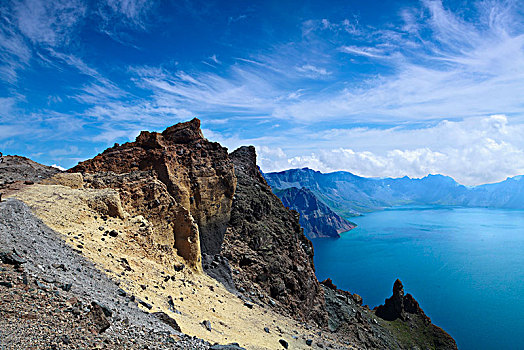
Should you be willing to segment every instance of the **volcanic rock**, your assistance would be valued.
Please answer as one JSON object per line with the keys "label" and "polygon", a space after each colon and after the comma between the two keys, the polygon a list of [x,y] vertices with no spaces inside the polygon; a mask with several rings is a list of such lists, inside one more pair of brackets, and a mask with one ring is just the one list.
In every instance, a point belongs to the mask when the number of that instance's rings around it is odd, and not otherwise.
{"label": "volcanic rock", "polygon": [[378,306],[375,310],[376,315],[381,318],[387,320],[392,321],[398,318],[405,321],[409,318],[409,314],[416,314],[422,316],[426,324],[432,323],[419,306],[418,302],[409,294],[405,295],[403,285],[401,281],[398,278],[393,285],[393,296],[385,300],[385,304]]}
{"label": "volcanic rock", "polygon": [[95,331],[98,333],[102,333],[110,327],[110,324],[106,317],[104,312],[102,308],[99,304],[95,303],[92,303],[91,308],[91,309],[88,315],[92,320],[95,326]]}
{"label": "volcanic rock", "polygon": [[0,164],[0,193],[6,193],[19,188],[24,185],[25,182],[32,183],[37,183],[60,172],[60,170],[54,167],[46,166],[35,162],[27,158],[19,156],[6,156],[8,155],[2,157],[3,161]]}
{"label": "volcanic rock", "polygon": [[203,268],[206,273],[211,277],[218,281],[229,291],[235,294],[237,293],[234,282],[232,277],[232,273],[231,268],[229,264],[228,259],[220,255],[213,255],[203,254]]}
{"label": "volcanic rock", "polygon": [[440,328],[432,324],[430,319],[423,311],[412,295],[404,293],[404,289],[401,281],[397,279],[394,284],[393,289],[393,294],[390,298],[386,299],[385,304],[379,306],[374,309],[376,316],[388,321],[401,320],[410,330],[410,337],[423,348],[448,349],[457,349],[456,343],[450,335]]}
{"label": "volcanic rock", "polygon": [[256,153],[253,146],[240,148],[229,155],[234,165],[237,184],[230,220],[224,239],[222,254],[227,257],[234,270],[241,272],[232,276],[239,290],[255,291],[261,303],[270,303],[274,299],[278,300],[277,307],[296,318],[314,322],[324,326],[327,322],[323,291],[315,277],[313,259],[313,245],[304,235],[298,221],[298,214],[284,207],[281,201],[272,192],[256,165]]}
{"label": "volcanic rock", "polygon": [[154,238],[159,244],[168,244],[175,248],[180,256],[184,257],[193,268],[201,269],[200,247],[203,253],[218,254],[230,215],[232,202],[236,181],[233,167],[227,155],[227,149],[216,143],[210,142],[204,138],[200,129],[200,121],[196,118],[188,122],[177,124],[168,128],[161,133],[142,131],[134,142],[114,146],[92,159],[79,164],[69,171],[82,173],[91,186],[97,188],[110,187],[119,190],[125,209],[129,212],[149,217],[157,232]]}
{"label": "volcanic rock", "polygon": [[178,324],[175,319],[171,318],[170,316],[163,312],[156,312],[152,314],[164,323],[168,325],[175,330],[179,332],[181,332],[180,326]]}
{"label": "volcanic rock", "polygon": [[20,265],[26,262],[17,252],[13,250],[12,252],[0,252],[0,261],[1,261],[6,264],[15,265]]}

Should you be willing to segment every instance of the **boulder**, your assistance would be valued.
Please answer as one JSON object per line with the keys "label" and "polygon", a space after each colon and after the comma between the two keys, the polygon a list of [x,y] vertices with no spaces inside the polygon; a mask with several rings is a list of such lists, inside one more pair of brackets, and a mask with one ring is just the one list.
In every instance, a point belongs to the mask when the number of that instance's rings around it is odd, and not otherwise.
{"label": "boulder", "polygon": [[94,328],[95,326],[94,331],[98,333],[102,333],[110,327],[110,324],[105,315],[104,311],[101,306],[97,303],[93,302],[91,305],[91,308],[88,314],[88,315],[91,319],[93,322]]}
{"label": "boulder", "polygon": [[69,187],[73,189],[79,189],[84,188],[83,176],[79,173],[59,173],[55,175],[42,181],[41,180],[41,184],[48,185],[60,185]]}
{"label": "boulder", "polygon": [[170,316],[163,312],[156,312],[152,314],[161,321],[169,326],[178,332],[181,332],[180,326],[178,324],[175,319],[171,318]]}
{"label": "boulder", "polygon": [[0,252],[0,259],[3,263],[17,266],[26,263],[26,261],[14,250],[11,252]]}

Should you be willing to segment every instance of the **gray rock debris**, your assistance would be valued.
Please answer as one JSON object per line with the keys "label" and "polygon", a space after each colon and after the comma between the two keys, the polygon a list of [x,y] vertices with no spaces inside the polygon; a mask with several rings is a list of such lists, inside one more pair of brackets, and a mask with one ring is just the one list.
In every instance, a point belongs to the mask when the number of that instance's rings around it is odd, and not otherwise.
{"label": "gray rock debris", "polygon": [[[136,303],[126,302],[116,296],[122,293],[119,286],[106,275],[97,269],[94,264],[75,252],[61,239],[60,235],[48,227],[21,201],[10,198],[0,203],[0,247],[5,254],[14,250],[20,254],[14,261],[25,260],[24,270],[44,288],[58,288],[65,285],[71,285],[68,292],[60,290],[67,296],[75,297],[85,305],[92,305],[91,310],[98,309],[108,322],[115,319],[127,319],[132,327],[144,328],[152,332],[165,332],[178,335],[184,340],[179,344],[173,344],[172,348],[181,349],[209,349],[209,344],[197,338],[193,339],[176,331],[172,325],[168,325],[154,315],[141,311]],[[7,261],[12,258],[13,254],[2,255],[2,261],[8,256]],[[53,281],[46,285],[37,281]],[[108,325],[102,322],[100,331]],[[112,333],[112,326],[104,331]],[[90,303],[96,300],[95,307]],[[102,304],[104,308],[98,306]],[[110,316],[105,316],[110,312]]]}

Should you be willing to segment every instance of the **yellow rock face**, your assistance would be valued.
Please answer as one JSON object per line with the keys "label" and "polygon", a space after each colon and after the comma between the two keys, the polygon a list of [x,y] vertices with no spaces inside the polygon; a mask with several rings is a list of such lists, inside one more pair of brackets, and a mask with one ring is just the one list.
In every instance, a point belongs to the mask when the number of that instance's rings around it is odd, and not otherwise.
{"label": "yellow rock face", "polygon": [[78,189],[83,188],[84,184],[83,178],[82,174],[78,173],[58,173],[50,178],[42,180],[40,184],[53,185],[60,185],[69,187],[74,189]]}

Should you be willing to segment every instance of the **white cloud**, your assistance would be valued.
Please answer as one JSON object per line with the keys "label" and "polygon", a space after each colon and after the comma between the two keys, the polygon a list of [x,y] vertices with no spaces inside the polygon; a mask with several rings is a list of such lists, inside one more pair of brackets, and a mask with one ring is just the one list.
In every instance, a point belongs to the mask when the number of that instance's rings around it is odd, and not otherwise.
{"label": "white cloud", "polygon": [[299,67],[295,67],[298,72],[304,73],[308,76],[313,77],[318,77],[327,76],[331,74],[328,70],[322,67],[317,67],[313,65],[309,64],[305,64]]}
{"label": "white cloud", "polygon": [[217,64],[221,64],[221,63],[218,59],[216,54],[214,54],[208,58],[210,59],[210,60]]}
{"label": "white cloud", "polygon": [[144,27],[143,18],[152,7],[154,2],[147,0],[106,0],[107,5],[116,13],[121,14],[138,25]]}
{"label": "white cloud", "polygon": [[[386,129],[373,129],[361,128],[332,130],[322,133],[305,133],[294,138],[299,142],[308,140],[312,152],[296,154],[296,151],[287,151],[285,144],[280,144],[271,149],[268,143],[261,151],[264,156],[259,159],[259,164],[264,171],[277,171],[297,167],[308,167],[325,172],[342,170],[369,177],[401,177],[405,175],[412,177],[419,177],[437,173],[451,176],[462,184],[471,185],[500,181],[509,176],[524,174],[524,124],[508,124],[507,116],[493,115],[488,117],[467,119],[459,122],[443,121],[432,127],[413,129],[392,128]],[[325,139],[333,140],[326,148]]]}
{"label": "white cloud", "polygon": [[15,8],[15,15],[19,30],[34,43],[48,45],[53,47],[63,43],[69,41],[71,32],[74,30],[75,26],[85,15],[86,11],[86,7],[81,1],[71,0],[51,0],[47,1],[37,0],[24,0],[16,3]]}
{"label": "white cloud", "polygon": [[[17,71],[24,68],[28,65],[31,56],[31,52],[29,48],[25,43],[22,36],[14,31],[12,27],[6,26],[0,26],[0,76],[3,80],[14,84],[17,79]],[[4,16],[4,10],[0,7],[0,15]]]}
{"label": "white cloud", "polygon": [[363,56],[373,58],[385,58],[384,50],[374,47],[366,47],[350,45],[351,46],[341,46],[340,51],[351,54]]}
{"label": "white cloud", "polygon": [[53,164],[50,166],[58,169],[62,171],[66,171],[67,169],[61,166],[56,164]]}
{"label": "white cloud", "polygon": [[[327,19],[305,21],[302,27],[303,41],[277,45],[255,53],[247,53],[228,67],[225,55],[207,57],[205,62],[213,66],[212,72],[152,67],[135,67],[124,71],[129,79],[117,84],[77,54],[63,53],[63,46],[69,43],[86,15],[86,7],[78,1],[25,0],[13,2],[15,11],[8,13],[0,6],[2,25],[0,29],[0,76],[14,86],[20,70],[29,67],[32,55],[59,69],[72,68],[83,77],[79,86],[71,86],[72,96],[67,96],[85,107],[83,111],[67,115],[45,110],[29,115],[21,115],[13,110],[18,97],[0,100],[1,125],[0,139],[25,132],[65,137],[89,124],[96,126],[100,133],[93,141],[110,143],[118,139],[133,138],[139,129],[155,129],[197,116],[209,121],[210,128],[236,130],[236,123],[250,124],[247,129],[253,130],[254,122],[268,121],[285,127],[274,131],[269,127],[261,127],[257,136],[240,136],[229,132],[205,131],[209,138],[222,142],[232,149],[244,144],[254,144],[259,148],[259,163],[266,171],[301,166],[309,166],[323,171],[346,170],[367,176],[423,176],[430,172],[445,173],[467,184],[501,180],[506,176],[524,173],[523,159],[524,111],[522,96],[524,89],[524,32],[522,12],[513,9],[519,2],[477,2],[478,16],[466,20],[445,7],[441,1],[422,0],[421,5],[403,9],[399,14],[400,25],[374,28],[360,24],[357,18],[334,21]],[[97,14],[103,17],[102,30],[125,43],[128,38],[123,35],[129,31],[146,31],[152,2],[142,0],[98,1]],[[375,127],[350,127],[357,123],[372,123]],[[219,114],[227,117],[230,128],[220,119]],[[46,125],[57,123],[49,130],[43,130],[44,120]],[[333,130],[324,130],[330,124]]]}
{"label": "white cloud", "polygon": [[[509,11],[510,3],[503,5],[493,2],[482,3],[477,17],[467,21],[446,9],[440,1],[423,1],[421,8],[405,9],[399,16],[405,23],[397,28],[368,28],[355,24],[356,32],[340,29],[354,22],[333,23],[327,20],[305,22],[310,37],[302,43],[292,43],[272,48],[275,52],[239,59],[235,64],[219,72],[160,71],[142,68],[139,78],[143,87],[153,90],[156,95],[173,98],[179,107],[183,106],[197,113],[216,111],[263,115],[308,124],[342,121],[346,123],[366,121],[376,123],[396,123],[459,119],[488,114],[504,113],[519,121],[524,121],[524,107],[521,94],[524,89],[524,29],[521,24],[522,16],[516,11]],[[359,82],[352,73],[347,75],[334,64],[336,56],[347,52],[347,65],[357,64],[380,65],[388,68],[387,73],[365,75]],[[312,37],[311,31],[336,31],[336,46],[324,38]],[[313,86],[308,84],[310,77],[322,82]],[[365,44],[357,44],[361,39]]]}

